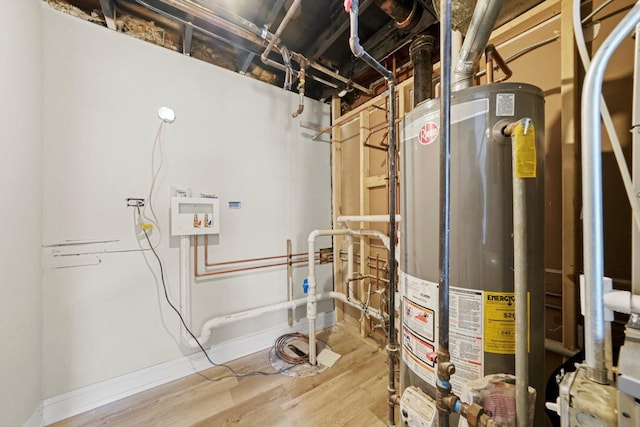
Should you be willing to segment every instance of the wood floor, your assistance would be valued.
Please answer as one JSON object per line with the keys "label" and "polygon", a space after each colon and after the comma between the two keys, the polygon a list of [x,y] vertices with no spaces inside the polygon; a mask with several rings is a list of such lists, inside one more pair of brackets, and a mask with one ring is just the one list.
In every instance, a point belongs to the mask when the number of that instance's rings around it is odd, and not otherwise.
{"label": "wood floor", "polygon": [[[342,324],[319,333],[319,338],[328,343],[334,352],[342,356],[333,367],[318,375],[304,378],[292,378],[284,375],[247,377],[243,378],[226,377],[227,371],[222,368],[213,368],[155,388],[54,424],[56,427],[105,425],[110,426],[293,426],[309,427],[318,426],[385,426],[388,413],[386,401],[388,374],[385,352],[372,341],[361,339],[350,326]],[[270,371],[268,349],[230,363],[237,371],[263,370]]]}

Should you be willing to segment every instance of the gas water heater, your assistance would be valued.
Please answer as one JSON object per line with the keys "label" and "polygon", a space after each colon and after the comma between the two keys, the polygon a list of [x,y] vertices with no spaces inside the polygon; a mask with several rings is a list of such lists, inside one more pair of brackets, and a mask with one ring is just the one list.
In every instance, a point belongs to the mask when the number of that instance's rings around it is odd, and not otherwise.
{"label": "gas water heater", "polygon": [[[454,392],[460,395],[464,383],[494,373],[515,374],[515,320],[512,188],[513,179],[511,139],[501,133],[505,126],[523,118],[530,118],[535,128],[535,178],[526,180],[528,292],[529,322],[529,384],[537,390],[535,425],[542,425],[544,413],[544,213],[544,99],[541,90],[534,86],[518,83],[500,83],[467,88],[453,93],[451,113],[450,352],[456,371],[451,380]],[[402,357],[400,375],[401,389],[414,385],[434,398],[437,374],[433,354],[437,351],[438,335],[439,225],[440,103],[438,98],[423,102],[407,115],[403,123],[401,164],[403,169],[402,222],[403,226],[399,285],[401,310],[400,340]]]}

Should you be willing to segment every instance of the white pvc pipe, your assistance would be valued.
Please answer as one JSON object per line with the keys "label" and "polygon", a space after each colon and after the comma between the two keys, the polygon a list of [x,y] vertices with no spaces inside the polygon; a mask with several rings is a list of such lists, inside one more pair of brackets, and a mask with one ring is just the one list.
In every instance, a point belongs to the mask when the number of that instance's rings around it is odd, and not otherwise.
{"label": "white pvc pipe", "polygon": [[[184,235],[180,237],[179,255],[180,287],[180,312],[186,324],[190,329],[191,325],[191,291],[190,268],[190,236]],[[194,340],[187,332],[187,330],[181,321],[180,326],[180,335],[182,343],[191,347],[190,343]],[[192,348],[197,348],[197,344],[194,342],[194,347]]]}
{"label": "white pvc pipe", "polygon": [[633,312],[638,312],[640,308],[640,295],[635,295],[628,291],[613,290],[604,294],[604,303],[606,308],[613,311],[626,314],[630,314]]}
{"label": "white pvc pipe", "polygon": [[[315,248],[312,248],[309,258],[309,264],[310,276],[314,280],[308,280],[309,286],[309,296],[297,299],[269,305],[231,314],[213,318],[206,321],[201,328],[200,335],[196,338],[201,345],[210,339],[212,330],[221,326],[238,321],[256,317],[268,313],[283,310],[293,309],[307,303],[310,333],[315,343],[315,321],[317,317],[317,301],[331,298],[338,299],[347,304],[364,312],[368,315],[380,320],[384,320],[383,314],[377,309],[366,307],[342,293],[332,291],[316,296],[315,265]],[[191,293],[190,270],[190,236],[181,236],[180,241],[180,311],[187,326],[191,329]],[[379,238],[389,240],[387,236],[377,230],[316,230],[312,232],[314,242],[317,235],[345,235],[353,243],[353,235],[373,235]],[[188,348],[199,348],[198,344],[187,332],[185,327],[181,323],[181,343]],[[351,245],[351,257],[348,258],[352,273],[353,269],[353,245]],[[313,351],[315,360],[315,346],[311,347]]]}
{"label": "white pvc pipe", "polygon": [[309,255],[308,265],[309,271],[307,280],[308,286],[307,309],[307,316],[309,323],[309,363],[312,365],[317,365],[316,356],[317,349],[316,344],[316,329],[317,307],[315,268],[315,241],[316,237],[321,236],[346,235],[351,235],[351,230],[345,229],[338,229],[336,230],[315,230],[310,233],[308,237],[308,257]]}
{"label": "white pvc pipe", "polygon": [[355,301],[344,294],[339,292],[331,291],[322,295],[327,295],[333,299],[337,299],[353,307],[358,309],[364,313],[362,314],[368,315],[375,318],[379,320],[387,320],[384,316],[379,310],[369,307],[365,307],[362,303]]}

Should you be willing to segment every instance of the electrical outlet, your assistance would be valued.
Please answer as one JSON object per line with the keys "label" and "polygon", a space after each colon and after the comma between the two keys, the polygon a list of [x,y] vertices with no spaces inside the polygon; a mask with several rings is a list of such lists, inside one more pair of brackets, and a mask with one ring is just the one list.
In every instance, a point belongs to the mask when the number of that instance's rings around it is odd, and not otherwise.
{"label": "electrical outlet", "polygon": [[145,205],[145,199],[141,198],[126,198],[127,207],[144,207]]}

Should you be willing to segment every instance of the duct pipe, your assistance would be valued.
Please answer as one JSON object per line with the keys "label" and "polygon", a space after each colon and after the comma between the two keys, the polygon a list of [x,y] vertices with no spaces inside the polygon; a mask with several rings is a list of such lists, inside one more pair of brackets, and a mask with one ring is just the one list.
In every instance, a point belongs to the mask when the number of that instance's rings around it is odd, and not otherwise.
{"label": "duct pipe", "polygon": [[432,85],[433,64],[432,59],[435,49],[435,37],[428,35],[419,35],[410,46],[409,51],[414,70],[414,80],[413,103],[414,108],[421,102],[427,99],[433,98]]}
{"label": "duct pipe", "polygon": [[455,68],[453,80],[453,90],[459,90],[471,86],[474,72],[478,66],[479,60],[486,46],[503,4],[505,0],[479,0],[476,5],[468,31],[463,43]]}
{"label": "duct pipe", "polygon": [[301,3],[301,0],[294,0],[294,1],[281,22],[275,34],[271,36],[268,44],[265,50],[261,56],[261,60],[265,63],[267,63],[269,53],[270,53],[276,42],[278,42],[281,35],[290,20],[294,15],[297,11]]}
{"label": "duct pipe", "polygon": [[[631,10],[607,38],[595,55],[585,77],[582,93],[581,113],[582,141],[583,223],[584,269],[586,295],[585,314],[585,352],[588,378],[595,382],[604,384],[608,383],[604,351],[604,336],[603,269],[603,230],[601,144],[600,99],[604,74],[609,60],[622,41],[629,35],[640,20],[640,1]],[[579,8],[580,0],[575,0],[574,11]]]}
{"label": "duct pipe", "polygon": [[440,150],[440,196],[439,265],[440,274],[439,293],[439,303],[440,307],[438,321],[439,322],[436,393],[438,414],[438,426],[443,427],[449,427],[449,419],[450,409],[446,402],[451,394],[450,376],[455,372],[455,366],[450,362],[449,343],[449,282],[450,242],[450,187],[451,119],[451,45],[452,41],[451,18],[451,2],[447,0],[440,0],[440,9],[443,19],[440,26],[440,35],[441,45],[440,50],[442,95],[440,99],[440,129],[441,133]]}
{"label": "duct pipe", "polygon": [[351,0],[350,4],[345,1],[350,17],[350,47],[355,56],[362,59],[384,77],[387,81],[389,89],[389,191],[389,233],[390,241],[389,250],[390,254],[389,273],[389,332],[387,348],[389,367],[388,401],[389,408],[388,421],[389,426],[395,426],[395,358],[398,350],[395,338],[395,303],[396,281],[396,256],[395,252],[396,244],[396,141],[395,105],[396,101],[395,76],[371,56],[360,44],[358,33],[358,22],[359,0]]}
{"label": "duct pipe", "polygon": [[407,5],[406,1],[398,0],[374,0],[377,6],[394,20],[397,28],[407,31],[416,26],[420,19],[422,14],[422,8],[419,7],[416,0],[411,1],[411,5]]}

